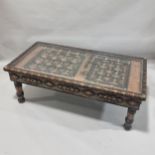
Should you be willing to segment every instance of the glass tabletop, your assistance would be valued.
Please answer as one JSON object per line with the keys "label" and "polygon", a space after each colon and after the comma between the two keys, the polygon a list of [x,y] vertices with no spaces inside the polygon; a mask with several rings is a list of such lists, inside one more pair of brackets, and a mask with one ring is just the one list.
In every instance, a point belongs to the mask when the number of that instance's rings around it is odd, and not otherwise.
{"label": "glass tabletop", "polygon": [[55,76],[81,82],[85,84],[98,86],[99,87],[109,87],[121,89],[126,91],[130,91],[140,93],[142,85],[141,81],[143,68],[143,63],[142,59],[133,59],[127,56],[123,56],[101,52],[86,50],[75,48],[57,45],[51,44],[45,44],[41,43],[43,44],[38,44],[29,50],[24,57],[23,57],[16,63],[15,67],[21,69],[31,71],[33,72],[46,74],[50,76]]}

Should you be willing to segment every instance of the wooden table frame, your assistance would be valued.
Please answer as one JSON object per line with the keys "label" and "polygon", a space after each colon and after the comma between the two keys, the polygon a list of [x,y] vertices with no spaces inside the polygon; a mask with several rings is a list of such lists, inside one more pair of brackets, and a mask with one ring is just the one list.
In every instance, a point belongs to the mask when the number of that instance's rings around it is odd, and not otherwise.
{"label": "wooden table frame", "polygon": [[[134,118],[134,115],[139,108],[142,101],[146,99],[146,81],[147,67],[147,63],[146,59],[143,59],[143,73],[142,86],[142,90],[141,94],[130,92],[124,92],[120,90],[116,90],[111,89],[110,91],[106,88],[102,89],[95,87],[84,85],[75,81],[65,80],[54,76],[50,76],[50,77],[44,74],[40,73],[36,73],[32,71],[27,71],[18,69],[14,67],[13,67],[19,60],[24,58],[24,57],[29,51],[31,49],[35,46],[39,44],[43,44],[52,45],[47,43],[37,42],[31,47],[10,63],[6,66],[4,68],[5,71],[9,72],[9,75],[12,82],[13,80],[16,89],[16,93],[18,98],[19,103],[21,103],[25,102],[24,93],[23,89],[22,88],[22,83],[39,87],[47,88],[49,89],[67,93],[80,96],[89,98],[118,105],[123,106],[128,108],[128,110],[127,115],[125,119],[124,128],[127,130],[131,129]],[[136,59],[140,59],[136,57],[131,57],[129,58]]]}

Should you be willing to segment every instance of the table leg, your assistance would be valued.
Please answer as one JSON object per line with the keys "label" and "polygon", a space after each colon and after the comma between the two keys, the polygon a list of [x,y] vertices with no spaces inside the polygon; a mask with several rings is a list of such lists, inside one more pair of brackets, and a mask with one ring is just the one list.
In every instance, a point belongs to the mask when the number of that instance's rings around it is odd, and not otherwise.
{"label": "table leg", "polygon": [[124,127],[126,130],[130,130],[132,128],[132,124],[134,120],[134,114],[136,113],[136,109],[132,108],[128,108],[127,116],[126,116],[125,120]]}
{"label": "table leg", "polygon": [[16,94],[18,98],[18,102],[20,103],[24,103],[25,102],[24,93],[22,87],[22,83],[20,82],[14,81],[14,83],[16,90]]}

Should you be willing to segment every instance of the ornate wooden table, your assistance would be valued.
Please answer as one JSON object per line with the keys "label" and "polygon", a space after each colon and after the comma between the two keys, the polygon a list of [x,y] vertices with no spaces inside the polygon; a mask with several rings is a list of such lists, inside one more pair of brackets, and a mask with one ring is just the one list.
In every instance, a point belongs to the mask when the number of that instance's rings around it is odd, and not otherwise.
{"label": "ornate wooden table", "polygon": [[125,129],[129,130],[132,126],[134,114],[139,108],[142,101],[146,99],[146,72],[147,66],[146,60],[142,58],[132,57],[107,53],[64,46],[52,44],[37,42],[31,47],[19,56],[6,66],[5,65],[4,70],[9,72],[10,78],[14,82],[17,94],[18,100],[21,104],[25,101],[24,94],[22,87],[22,83],[51,89],[71,94],[77,95],[110,103],[126,107],[128,108],[128,110],[124,125]]}

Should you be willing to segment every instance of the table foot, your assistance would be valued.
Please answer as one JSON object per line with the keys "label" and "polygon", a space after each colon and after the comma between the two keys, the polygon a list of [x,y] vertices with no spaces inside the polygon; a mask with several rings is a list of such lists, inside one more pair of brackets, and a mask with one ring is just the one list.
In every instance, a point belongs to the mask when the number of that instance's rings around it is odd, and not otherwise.
{"label": "table foot", "polygon": [[20,103],[24,103],[25,102],[24,93],[22,87],[22,83],[20,82],[14,81],[14,83],[16,90],[16,94],[18,98],[18,102]]}
{"label": "table foot", "polygon": [[136,112],[136,110],[132,108],[128,108],[127,117],[126,115],[124,126],[125,130],[129,130],[133,127],[132,126],[134,120],[134,116]]}

